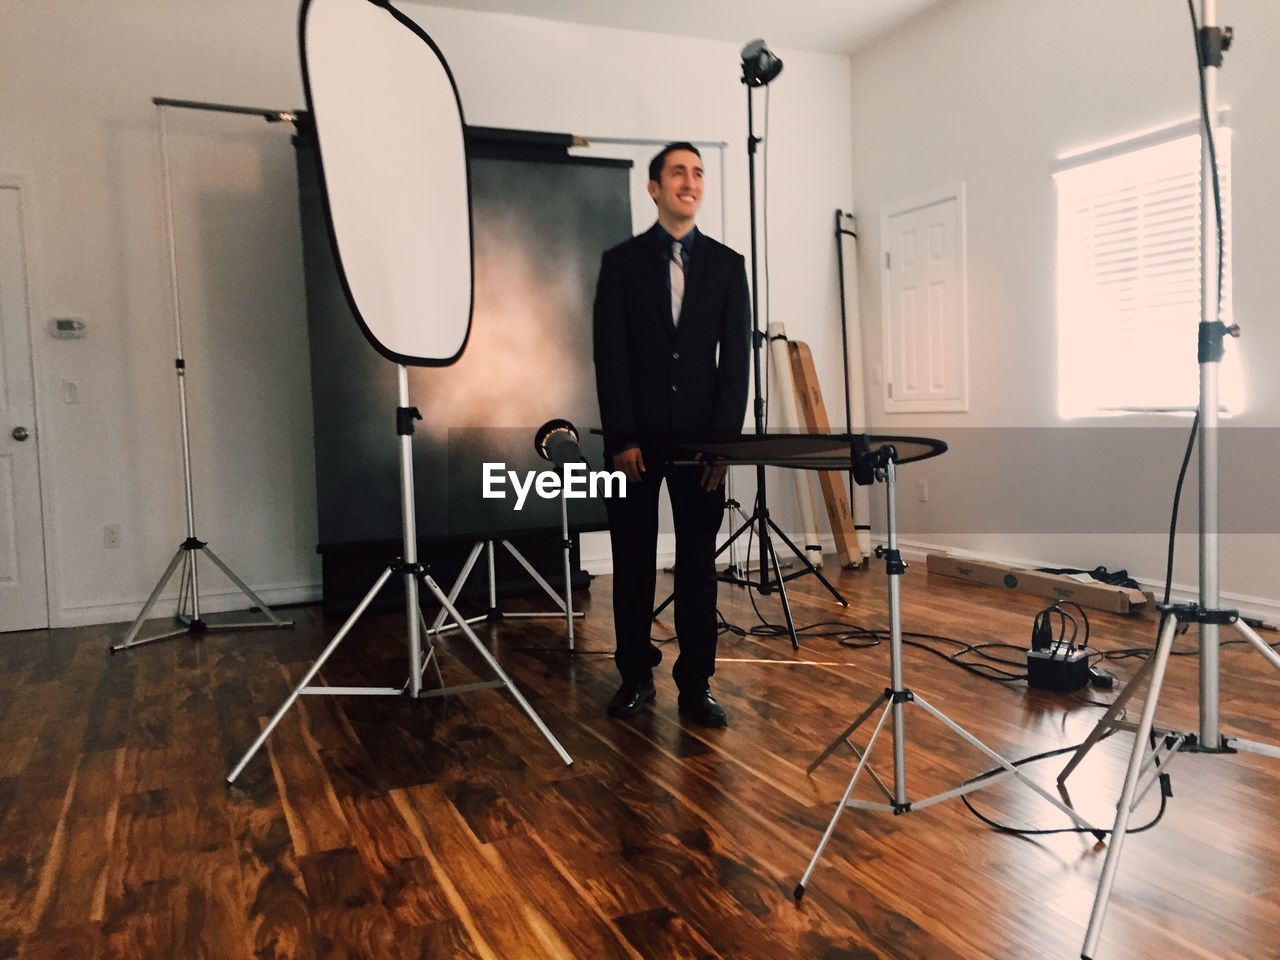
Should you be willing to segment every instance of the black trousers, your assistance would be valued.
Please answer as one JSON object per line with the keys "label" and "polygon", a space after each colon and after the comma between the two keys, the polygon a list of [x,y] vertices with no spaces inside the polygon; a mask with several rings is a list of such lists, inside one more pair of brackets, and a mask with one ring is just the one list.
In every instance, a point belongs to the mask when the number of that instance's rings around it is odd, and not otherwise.
{"label": "black trousers", "polygon": [[725,497],[723,484],[713,492],[701,488],[702,466],[666,466],[659,451],[642,451],[647,469],[640,483],[626,483],[627,497],[607,499],[614,572],[613,606],[616,642],[615,663],[624,682],[642,682],[661,661],[662,653],[651,641],[650,632],[655,595],[660,486],[665,478],[672,505],[676,542],[675,581],[675,626],[681,651],[672,674],[681,692],[699,693],[714,673],[717,637],[715,539],[722,521]]}

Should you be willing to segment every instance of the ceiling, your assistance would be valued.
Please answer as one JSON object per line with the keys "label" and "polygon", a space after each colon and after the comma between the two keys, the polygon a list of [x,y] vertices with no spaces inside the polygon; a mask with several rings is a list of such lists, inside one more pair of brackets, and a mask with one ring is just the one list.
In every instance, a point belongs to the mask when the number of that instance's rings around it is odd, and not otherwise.
{"label": "ceiling", "polygon": [[553,20],[743,43],[761,36],[773,47],[846,54],[895,26],[948,0],[731,0],[519,0],[419,0],[430,5],[521,15]]}

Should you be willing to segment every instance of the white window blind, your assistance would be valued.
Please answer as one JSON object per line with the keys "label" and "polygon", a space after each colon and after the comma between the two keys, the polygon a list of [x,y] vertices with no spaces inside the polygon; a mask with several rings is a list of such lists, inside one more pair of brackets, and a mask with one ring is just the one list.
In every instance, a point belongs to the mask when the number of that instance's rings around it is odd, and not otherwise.
{"label": "white window blind", "polygon": [[[1183,131],[1153,143],[1149,136],[1130,149],[1112,147],[1097,159],[1086,159],[1056,173],[1059,224],[1058,253],[1059,412],[1067,418],[1135,411],[1194,410],[1199,394],[1196,346],[1201,307],[1200,134]],[[1230,130],[1224,127],[1215,132],[1224,220],[1223,322],[1231,324],[1230,189]],[[1220,380],[1222,405],[1230,412],[1242,409],[1244,397],[1238,354],[1229,342]]]}

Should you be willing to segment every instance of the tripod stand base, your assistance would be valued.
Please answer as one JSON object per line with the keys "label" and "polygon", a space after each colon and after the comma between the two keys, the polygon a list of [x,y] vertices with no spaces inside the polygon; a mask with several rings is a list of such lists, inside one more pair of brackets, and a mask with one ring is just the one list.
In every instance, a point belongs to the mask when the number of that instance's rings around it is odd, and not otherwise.
{"label": "tripod stand base", "polygon": [[[278,618],[270,607],[203,542],[191,535],[180,545],[121,642],[110,646],[109,653],[115,653],[130,648],[185,636],[199,641],[206,633],[239,630],[291,628],[294,621]],[[202,552],[268,619],[260,621],[244,621],[209,623],[200,617],[200,599],[196,558]],[[157,600],[179,565],[183,564],[178,609],[174,617],[184,626],[179,629],[139,639],[138,634]]]}
{"label": "tripod stand base", "polygon": [[[1025,775],[1016,764],[1002,756],[912,691],[905,689],[886,689],[848,728],[837,737],[809,767],[810,774],[843,743],[847,744],[858,758],[857,766],[814,853],[794,893],[796,901],[801,898],[825,847],[833,835],[840,817],[848,807],[903,815],[986,788],[1009,779],[1015,779],[1065,814],[1078,826],[1092,832],[1101,840],[1102,834],[1067,805]],[[906,783],[905,706],[919,706],[949,729],[954,734],[998,765],[998,769],[979,775],[952,788],[914,801],[907,798]],[[882,780],[869,765],[869,759],[880,736],[892,716],[894,773],[891,787]],[[887,800],[882,803],[852,799],[852,793],[865,770]],[[883,703],[879,718],[865,748],[860,750],[847,740],[875,711]]]}
{"label": "tripod stand base", "polygon": [[564,596],[557,594],[554,589],[520,551],[509,540],[503,539],[501,543],[559,609],[555,611],[505,612],[498,607],[494,563],[495,541],[491,539],[477,541],[448,594],[449,603],[456,603],[482,552],[486,553],[488,569],[489,605],[486,613],[468,618],[460,622],[446,623],[446,611],[442,608],[426,634],[434,636],[459,627],[461,622],[470,624],[508,619],[561,619],[565,621],[570,653],[574,646],[573,620],[584,617],[586,613],[572,609],[572,585],[568,578],[568,559],[569,543],[566,531],[564,543],[566,579]]}
{"label": "tripod stand base", "polygon": [[[786,590],[786,582],[798,577],[813,574],[842,607],[848,607],[848,602],[822,573],[771,519],[766,508],[758,507],[749,518],[738,507],[737,511],[744,521],[715,553],[712,560],[717,558],[745,533],[760,527],[762,558],[766,557],[773,568],[773,581],[769,580],[767,572],[762,568],[759,581],[726,572],[717,575],[718,581],[756,589],[764,597],[776,590],[781,600],[788,634],[794,652],[799,650],[798,638]],[[804,567],[785,576],[769,531],[782,540]],[[653,620],[676,598],[673,591],[652,613]]]}
{"label": "tripod stand base", "polygon": [[[390,563],[355,609],[227,777],[227,783],[233,783],[301,695],[408,696],[414,685],[412,680],[424,673],[428,664],[434,664],[441,685],[437,690],[416,692],[414,698],[419,699],[484,689],[505,688],[567,766],[574,761],[546,726],[440,587],[415,564],[408,565],[397,562]],[[444,687],[431,632],[427,632],[428,651],[419,663],[410,663],[411,677],[403,687],[332,687],[311,685],[325,663],[351,631],[390,578],[398,570],[404,573],[407,596],[419,622],[425,625],[418,602],[418,579],[442,606],[442,614],[449,615],[499,679]]]}
{"label": "tripod stand base", "polygon": [[[1280,759],[1280,747],[1237,738],[1223,737],[1211,745],[1205,745],[1193,734],[1156,729],[1153,721],[1175,637],[1181,622],[1217,623],[1233,626],[1248,643],[1260,651],[1268,661],[1280,669],[1280,655],[1239,619],[1235,611],[1206,610],[1193,604],[1160,608],[1165,615],[1153,654],[1121,693],[1059,775],[1058,781],[1061,786],[1096,743],[1113,730],[1134,731],[1135,737],[1100,878],[1081,953],[1083,960],[1091,960],[1098,948],[1133,810],[1157,781],[1168,791],[1167,768],[1174,756],[1180,752],[1231,753],[1242,750]],[[1138,722],[1134,725],[1119,718],[1125,704],[1145,685],[1149,690]]]}

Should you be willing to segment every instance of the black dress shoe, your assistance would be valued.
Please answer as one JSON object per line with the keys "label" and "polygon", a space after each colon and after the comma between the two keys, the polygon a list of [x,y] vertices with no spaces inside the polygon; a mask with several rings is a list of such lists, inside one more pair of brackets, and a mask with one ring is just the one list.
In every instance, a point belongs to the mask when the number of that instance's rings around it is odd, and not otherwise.
{"label": "black dress shoe", "polygon": [[607,707],[608,715],[615,718],[626,718],[635,714],[647,703],[655,699],[656,691],[651,677],[646,680],[638,682],[624,682],[611,699]]}
{"label": "black dress shoe", "polygon": [[700,726],[711,728],[723,727],[727,725],[727,715],[711,694],[709,687],[705,687],[699,693],[682,693],[678,699],[678,711],[681,716]]}

